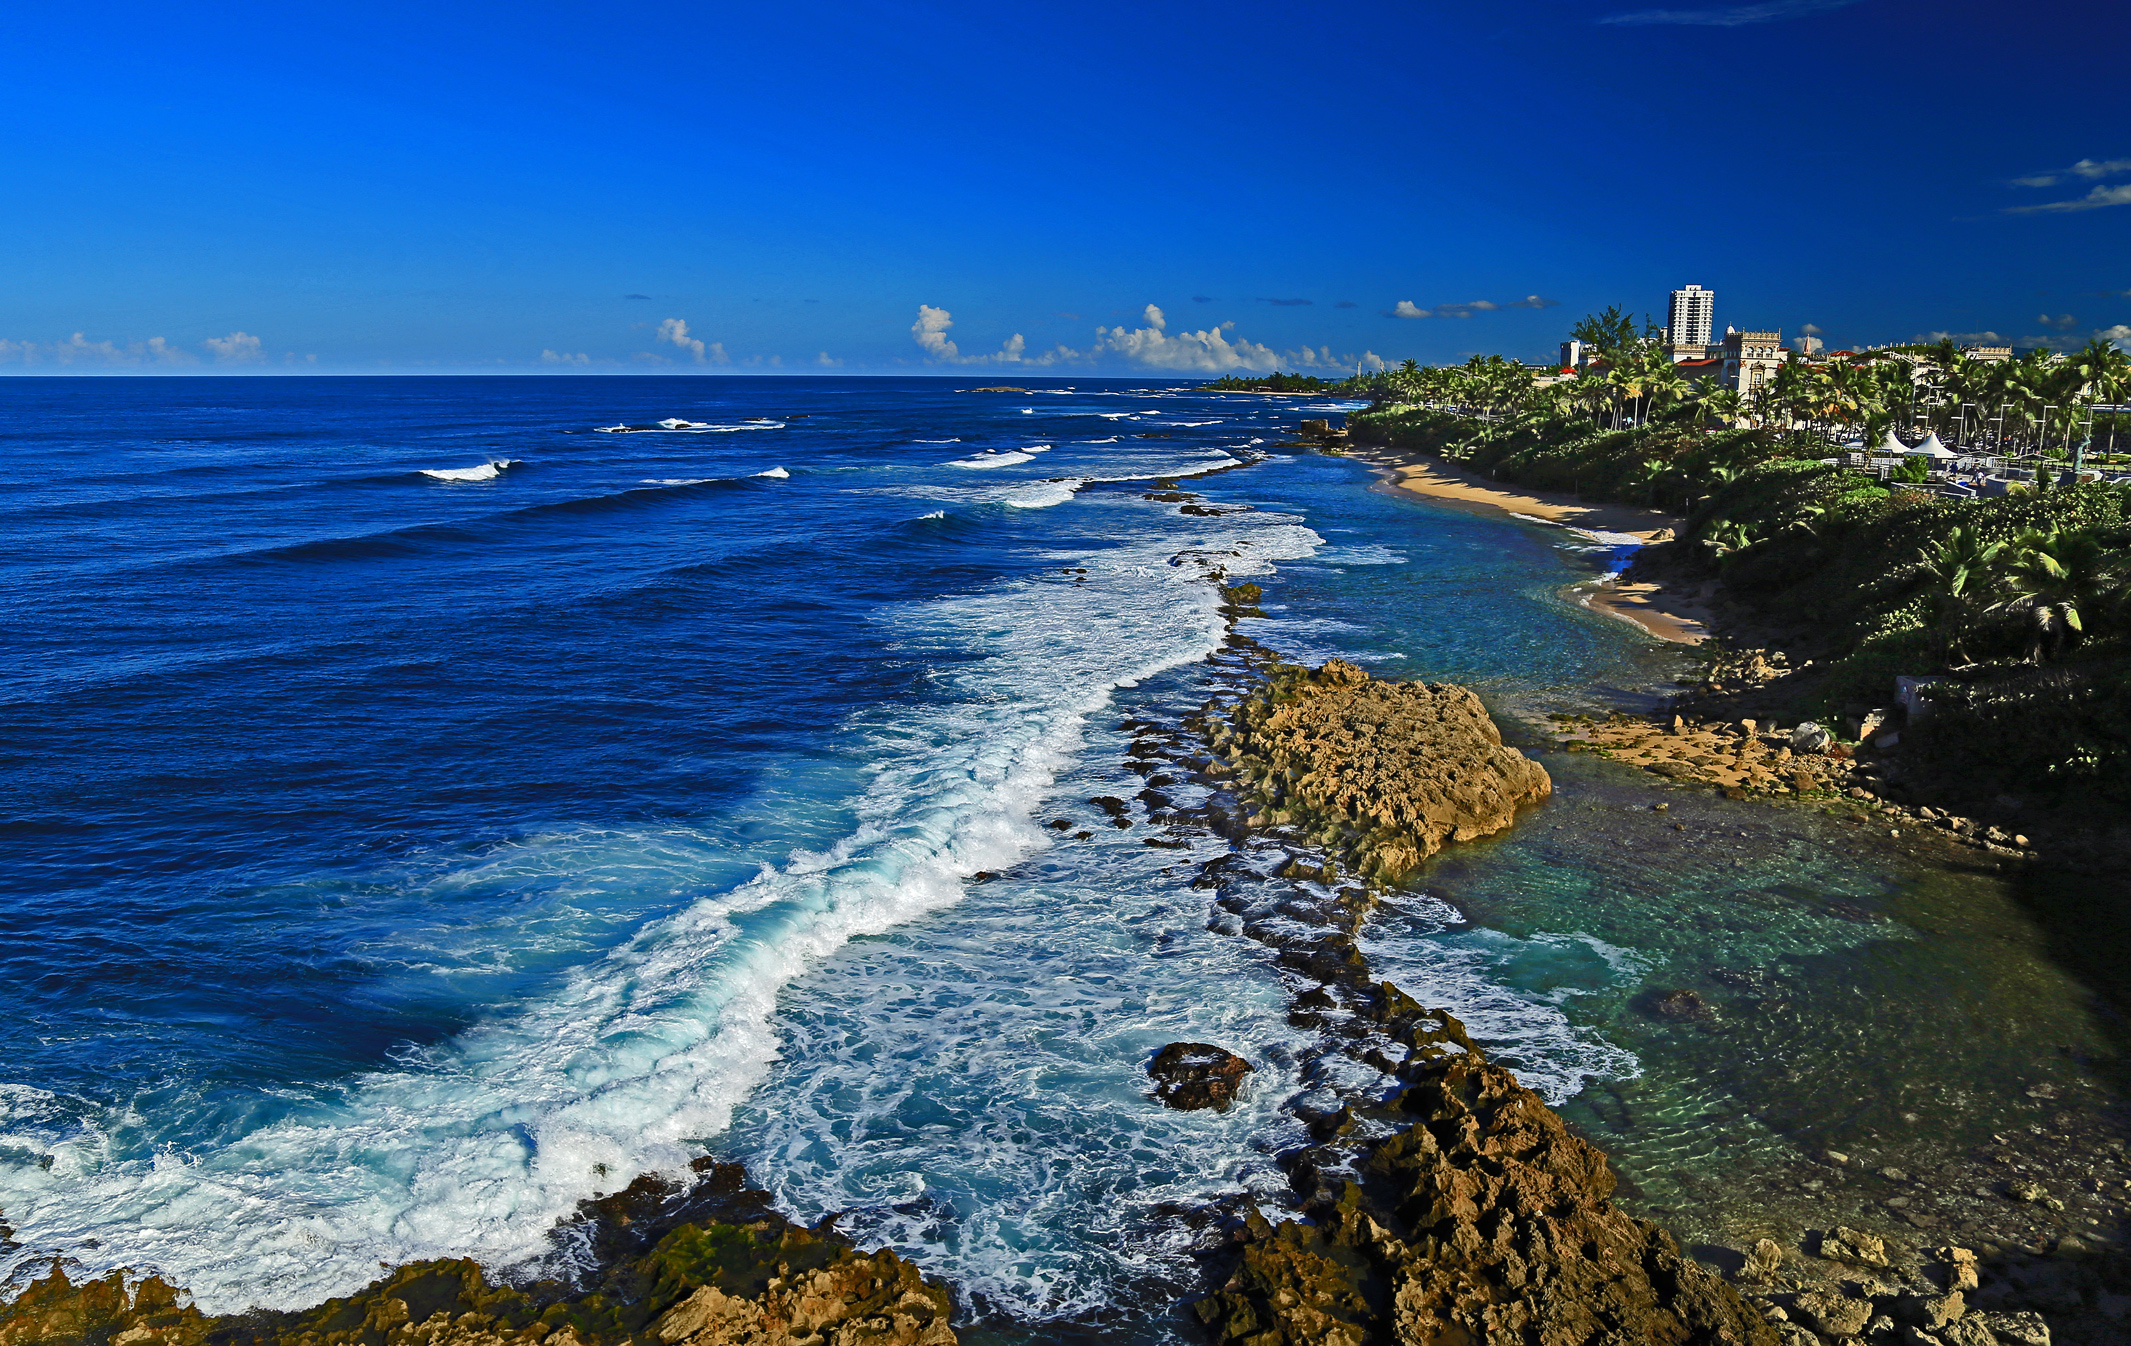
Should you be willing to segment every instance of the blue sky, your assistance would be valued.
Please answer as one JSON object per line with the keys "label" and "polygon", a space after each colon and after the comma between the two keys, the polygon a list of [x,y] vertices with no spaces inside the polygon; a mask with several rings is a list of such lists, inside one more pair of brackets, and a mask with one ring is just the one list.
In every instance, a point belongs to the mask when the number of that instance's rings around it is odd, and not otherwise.
{"label": "blue sky", "polygon": [[2131,324],[2131,135],[2120,78],[2131,14],[2121,2],[2020,5],[1880,0],[1433,3],[984,5],[936,2],[819,5],[454,3],[143,5],[13,6],[0,19],[0,372],[352,371],[1209,373],[1270,367],[1336,370],[1362,358],[1444,360],[1483,350],[1543,358],[1581,313],[1617,301],[1662,319],[1666,291],[1691,281],[1715,288],[1717,325],[1815,327],[1837,346],[1947,332],[2072,343]]}

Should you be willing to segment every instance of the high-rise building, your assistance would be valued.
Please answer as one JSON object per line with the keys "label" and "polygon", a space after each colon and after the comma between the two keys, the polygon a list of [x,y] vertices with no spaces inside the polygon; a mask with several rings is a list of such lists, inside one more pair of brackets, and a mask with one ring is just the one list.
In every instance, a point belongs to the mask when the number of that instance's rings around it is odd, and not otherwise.
{"label": "high-rise building", "polygon": [[1712,330],[1714,293],[1699,285],[1688,285],[1683,289],[1672,291],[1668,313],[1667,344],[1676,347],[1705,347],[1709,344]]}

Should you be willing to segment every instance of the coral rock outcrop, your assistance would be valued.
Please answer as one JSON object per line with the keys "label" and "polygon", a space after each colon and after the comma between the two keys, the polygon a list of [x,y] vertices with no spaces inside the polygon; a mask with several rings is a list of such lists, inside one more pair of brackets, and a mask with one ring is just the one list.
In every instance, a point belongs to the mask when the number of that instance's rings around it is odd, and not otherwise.
{"label": "coral rock outcrop", "polygon": [[1241,796],[1254,808],[1250,823],[1299,826],[1363,874],[1395,879],[1451,841],[1465,841],[1509,828],[1519,807],[1552,793],[1545,769],[1505,743],[1476,694],[1453,684],[1383,682],[1349,662],[1333,659],[1315,671],[1281,667],[1216,730],[1212,744]]}
{"label": "coral rock outcrop", "polygon": [[1597,1346],[1631,1342],[1670,1346],[1776,1346],[1776,1331],[1715,1273],[1686,1258],[1669,1234],[1618,1209],[1609,1198],[1615,1181],[1601,1153],[1571,1134],[1541,1099],[1475,1052],[1449,1017],[1441,1015],[1456,1050],[1418,1050],[1403,1072],[1411,1081],[1395,1104],[1411,1125],[1370,1148],[1337,1201],[1311,1211],[1311,1223],[1247,1221],[1240,1256],[1227,1283],[1195,1308],[1218,1342],[1271,1346],[1392,1342],[1421,1346]]}

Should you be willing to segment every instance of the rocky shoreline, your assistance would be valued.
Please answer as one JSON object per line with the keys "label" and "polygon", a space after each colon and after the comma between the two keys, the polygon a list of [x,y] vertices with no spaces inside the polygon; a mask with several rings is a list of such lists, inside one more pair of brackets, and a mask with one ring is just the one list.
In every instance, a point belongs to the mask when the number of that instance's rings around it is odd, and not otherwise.
{"label": "rocky shoreline", "polygon": [[[1924,1163],[1867,1149],[1818,1153],[1791,1181],[1807,1205],[1853,1191],[1886,1220],[1874,1230],[1809,1225],[1741,1247],[1700,1246],[1675,1271],[1670,1236],[1609,1206],[1605,1160],[1475,1049],[1455,1021],[1372,979],[1353,937],[1376,902],[1375,885],[1341,880],[1341,857],[1355,854],[1355,829],[1323,827],[1320,810],[1268,808],[1259,771],[1224,771],[1255,731],[1285,694],[1351,687],[1358,669],[1291,670],[1237,638],[1234,658],[1263,681],[1184,727],[1204,735],[1195,756],[1186,735],[1149,733],[1147,739],[1225,789],[1199,815],[1237,843],[1233,856],[1203,867],[1236,932],[1272,945],[1294,982],[1293,1019],[1324,1034],[1325,1083],[1293,1104],[1319,1143],[1286,1158],[1306,1219],[1275,1224],[1248,1210],[1237,1225],[1229,1278],[1197,1308],[1220,1341],[1616,1340],[1567,1310],[1560,1320],[1534,1282],[1512,1287],[1501,1235],[1531,1213],[1487,1204],[1553,1182],[1548,1217],[1606,1227],[1611,1266],[1633,1245],[1663,1295],[1640,1301],[1625,1340],[1779,1340],[1790,1346],[1857,1342],[1955,1346],[2060,1342],[2111,1342],[2131,1323],[2131,1270],[2113,1240],[2130,1215],[2131,1168],[2116,1116],[2080,1110]],[[1569,1303],[1621,1303],[1621,1288],[1595,1286],[1573,1256],[1544,1273],[1578,1289]],[[1813,775],[1807,799],[1834,800],[1832,758],[1793,768]],[[1440,1275],[1464,1287],[1463,1301],[1416,1288]],[[1385,1088],[1353,1088],[1355,1064],[1382,1072]],[[2029,1091],[2039,1110],[2065,1106],[2047,1085]],[[1655,727],[1625,718],[1622,733],[1648,734]],[[1752,1308],[1745,1320],[1732,1317],[1733,1295]],[[1312,773],[1281,771],[1289,790]],[[1666,740],[1693,745],[1697,732],[1669,733]],[[1462,1214],[1487,1238],[1462,1235]]]}
{"label": "rocky shoreline", "polygon": [[774,1212],[767,1193],[748,1187],[741,1168],[704,1159],[685,1184],[645,1174],[623,1192],[586,1203],[554,1232],[557,1248],[573,1252],[577,1273],[520,1284],[497,1279],[470,1260],[424,1261],[401,1266],[357,1293],[302,1311],[206,1316],[175,1286],[118,1272],[76,1283],[59,1264],[0,1308],[0,1346],[619,1346],[634,1342],[681,1346],[954,1346],[951,1293],[892,1252],[861,1253],[828,1222],[810,1229]]}
{"label": "rocky shoreline", "polygon": [[[1606,1158],[1481,1050],[1456,1019],[1373,977],[1356,937],[1385,890],[1447,844],[1499,832],[1553,787],[1545,768],[1511,747],[1469,690],[1384,682],[1341,660],[1301,670],[1233,631],[1211,664],[1215,697],[1177,721],[1132,721],[1131,767],[1148,781],[1137,800],[1093,799],[1119,829],[1148,828],[1147,845],[1185,848],[1193,836],[1222,835],[1228,851],[1197,866],[1216,928],[1267,946],[1288,985],[1291,1021],[1317,1036],[1290,1109],[1312,1141],[1283,1155],[1299,1218],[1275,1219],[1245,1201],[1201,1214],[1208,1283],[1191,1309],[1215,1342],[1294,1343],[1638,1342],[1958,1346],[2116,1341],[2131,1323],[2131,1266],[2100,1237],[2125,1222],[2131,1160],[2102,1127],[2068,1114],[1924,1169],[1865,1151],[1819,1153],[1795,1176],[1799,1196],[1817,1198],[1838,1185],[1868,1193],[1886,1221],[1865,1230],[1838,1225],[1736,1248],[1680,1246],[1668,1232],[1621,1209]],[[466,1261],[400,1267],[362,1292],[301,1313],[203,1317],[162,1281],[111,1275],[76,1285],[59,1266],[0,1309],[0,1346],[37,1342],[191,1346],[603,1346],[656,1341],[672,1346],[953,1343],[951,1293],[892,1252],[862,1253],[825,1222],[809,1229],[776,1214],[736,1167],[702,1161],[687,1185],[649,1177],[584,1209],[557,1237],[591,1253],[571,1278],[507,1285]],[[1562,718],[1554,729],[1563,748],[1638,766],[1676,787],[1809,802],[1897,832],[1911,826],[2014,865],[2035,858],[2025,834],[1875,793],[1877,753],[1801,743],[1738,701],[1799,667],[1766,650],[1715,659],[1689,699],[1663,717]],[[1218,1107],[1249,1083],[1250,1062],[1219,1045],[1181,1042],[1149,1062],[1166,1103]],[[1212,791],[1206,803],[1180,808],[1163,790],[1183,779]],[[1225,589],[1230,617],[1252,614],[1260,594],[1251,584]]]}

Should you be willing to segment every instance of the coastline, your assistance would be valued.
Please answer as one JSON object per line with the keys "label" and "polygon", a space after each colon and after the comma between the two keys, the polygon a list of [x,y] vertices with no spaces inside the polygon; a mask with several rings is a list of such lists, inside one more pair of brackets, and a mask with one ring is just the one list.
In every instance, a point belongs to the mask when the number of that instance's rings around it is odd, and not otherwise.
{"label": "coastline", "polygon": [[[1494,482],[1440,458],[1372,445],[1346,450],[1346,455],[1378,469],[1385,492],[1439,504],[1547,522],[1584,533],[1632,537],[1645,545],[1672,539],[1682,520],[1666,512],[1620,504],[1586,502],[1567,494],[1531,491]],[[1577,600],[1596,612],[1628,623],[1661,641],[1697,645],[1710,638],[1712,614],[1701,594],[1674,590],[1649,581],[1625,582],[1617,575],[1587,592],[1576,593]]]}

